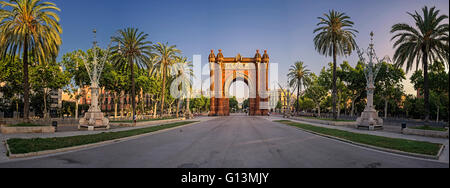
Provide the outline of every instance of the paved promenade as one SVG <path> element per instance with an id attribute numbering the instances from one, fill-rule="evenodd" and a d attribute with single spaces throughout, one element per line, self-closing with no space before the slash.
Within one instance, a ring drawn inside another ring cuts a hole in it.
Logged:
<path id="1" fill-rule="evenodd" d="M 265 118 L 270 121 L 281 120 L 289 120 L 295 122 L 303 123 L 328 128 L 338 129 L 341 130 L 353 132 L 357 133 L 374 135 L 395 138 L 399 138 L 411 140 L 422 141 L 430 142 L 435 143 L 439 143 L 445 145 L 444 151 L 440 157 L 439 161 L 449 163 L 449 139 L 439 138 L 435 138 L 427 137 L 412 135 L 406 135 L 390 131 L 391 130 L 385 131 L 372 131 L 360 130 L 352 128 L 336 126 L 327 125 L 302 121 L 299 120 L 282 118 L 281 116 L 273 116 Z"/>
<path id="2" fill-rule="evenodd" d="M 7 139 L 12 138 L 42 138 L 65 137 L 72 136 L 85 135 L 96 134 L 104 132 L 113 132 L 130 130 L 156 126 L 163 124 L 173 123 L 176 122 L 180 122 L 179 120 L 175 120 L 170 122 L 162 123 L 166 121 L 162 120 L 163 121 L 150 121 L 146 123 L 146 125 L 135 127 L 122 127 L 114 126 L 114 128 L 106 131 L 80 131 L 76 130 L 70 131 L 64 131 L 52 133 L 45 133 L 23 134 L 0 134 L 0 148 L 0 162 L 7 161 L 11 161 L 6 155 L 6 148 L 4 144 L 3 144 Z M 207 121 L 215 118 L 213 117 L 198 117 L 191 121 Z M 63 130 L 70 130 L 75 128 L 62 127 Z M 60 129 L 60 127 L 57 128 Z"/>
<path id="3" fill-rule="evenodd" d="M 407 167 L 432 167 L 449 168 L 449 163 L 416 158 L 393 154 L 365 148 L 322 137 L 302 131 L 296 128 L 273 122 L 278 117 L 262 117 L 232 116 L 208 119 L 198 124 L 135 139 L 108 145 L 59 154 L 22 160 L 10 160 L 6 162 L 0 162 L 0 167 L 60 167 L 64 168 L 73 167 L 152 167 L 175 168 L 269 168 L 310 168 L 323 167 L 366 168 Z"/>

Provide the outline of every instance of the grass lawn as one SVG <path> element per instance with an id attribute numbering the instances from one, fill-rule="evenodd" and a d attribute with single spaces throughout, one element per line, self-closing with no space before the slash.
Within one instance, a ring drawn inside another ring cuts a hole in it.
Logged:
<path id="1" fill-rule="evenodd" d="M 441 144 L 410 140 L 393 138 L 384 137 L 372 135 L 355 133 L 334 129 L 320 127 L 283 120 L 281 121 L 275 121 L 277 122 L 307 130 L 318 133 L 326 135 L 332 136 L 351 141 L 378 147 L 397 150 L 407 152 L 420 154 L 431 155 L 436 156 L 441 148 Z"/>
<path id="2" fill-rule="evenodd" d="M 322 120 L 326 121 L 341 122 L 356 122 L 353 120 L 338 120 L 340 119 L 336 120 L 328 118 L 324 118 L 308 117 L 299 117 L 302 118 L 309 119 Z"/>
<path id="3" fill-rule="evenodd" d="M 424 130 L 439 131 L 443 131 L 443 132 L 447 131 L 447 129 L 438 127 L 426 126 L 421 126 L 417 127 L 410 127 L 408 128 L 415 129 Z"/>
<path id="4" fill-rule="evenodd" d="M 181 122 L 173 123 L 157 126 L 138 129 L 124 131 L 103 133 L 88 135 L 73 136 L 69 137 L 49 138 L 17 139 L 19 138 L 8 139 L 7 141 L 11 154 L 23 154 L 32 152 L 36 152 L 49 150 L 53 150 L 63 148 L 83 145 L 96 143 L 111 140 L 129 137 L 148 133 L 153 132 L 160 130 L 172 128 L 193 123 L 196 121 L 187 121 L 185 122 Z"/>
<path id="5" fill-rule="evenodd" d="M 31 124 L 32 123 L 18 123 L 20 124 L 6 125 L 9 127 L 36 127 L 49 126 L 47 125 Z"/>
<path id="6" fill-rule="evenodd" d="M 148 119 L 138 120 L 135 122 L 148 122 L 162 120 L 164 120 L 177 119 L 173 117 L 168 117 L 166 118 L 162 118 Z M 122 121 L 109 121 L 112 123 L 133 123 L 133 120 L 124 120 Z"/>

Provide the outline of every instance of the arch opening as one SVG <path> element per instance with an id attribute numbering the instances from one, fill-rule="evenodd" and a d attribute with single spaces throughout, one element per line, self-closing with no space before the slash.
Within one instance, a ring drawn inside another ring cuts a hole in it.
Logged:
<path id="1" fill-rule="evenodd" d="M 249 95 L 250 97 L 248 81 L 244 79 L 240 79 L 238 78 L 233 80 L 232 84 L 229 86 L 229 90 L 228 94 L 230 102 L 229 101 L 230 107 L 230 113 L 240 114 L 247 113 L 249 110 Z"/>

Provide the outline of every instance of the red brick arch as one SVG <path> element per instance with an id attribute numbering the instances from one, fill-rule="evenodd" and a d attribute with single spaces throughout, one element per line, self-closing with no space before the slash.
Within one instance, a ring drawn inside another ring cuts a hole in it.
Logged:
<path id="1" fill-rule="evenodd" d="M 230 85 L 238 79 L 243 79 L 249 87 L 250 93 L 249 98 L 250 106 L 249 115 L 255 116 L 268 115 L 269 113 L 269 102 L 268 91 L 269 87 L 268 83 L 269 57 L 266 50 L 263 56 L 257 51 L 254 58 L 247 58 L 243 57 L 239 54 L 235 57 L 228 58 L 224 57 L 221 49 L 216 57 L 213 50 L 211 50 L 211 54 L 209 55 L 211 84 L 210 88 L 211 92 L 211 97 L 210 116 L 229 116 L 230 114 L 228 92 Z"/>

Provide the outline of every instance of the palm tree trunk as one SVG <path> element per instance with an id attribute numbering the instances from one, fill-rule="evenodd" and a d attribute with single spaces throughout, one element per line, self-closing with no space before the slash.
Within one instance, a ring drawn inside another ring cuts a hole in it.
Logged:
<path id="1" fill-rule="evenodd" d="M 140 113 L 143 118 L 145 115 L 145 111 L 144 113 L 145 109 L 144 104 L 144 93 L 142 87 L 141 90 L 140 97 L 141 95 L 140 99 L 141 111 L 141 113 Z"/>
<path id="2" fill-rule="evenodd" d="M 337 118 L 339 118 L 341 113 L 341 103 L 342 97 L 341 99 L 342 95 L 341 97 L 342 94 L 340 90 L 339 92 L 341 94 L 337 95 L 340 97 L 338 97 L 337 108 Z"/>
<path id="3" fill-rule="evenodd" d="M 47 103 L 47 102 L 46 87 L 45 89 L 44 87 L 43 99 L 44 97 L 44 119 L 48 118 Z"/>
<path id="4" fill-rule="evenodd" d="M 76 98 L 75 105 L 75 119 L 78 119 L 78 114 L 79 102 Z"/>
<path id="5" fill-rule="evenodd" d="M 123 118 L 124 114 L 124 107 L 125 93 L 124 91 L 121 91 L 121 95 L 119 101 L 120 99 L 120 105 L 121 103 L 120 107 L 121 109 L 120 113 L 120 117 Z"/>
<path id="6" fill-rule="evenodd" d="M 437 107 L 437 115 L 436 122 L 439 122 L 439 118 L 440 108 L 440 103 Z"/>
<path id="7" fill-rule="evenodd" d="M 179 98 L 177 104 L 176 117 L 178 118 L 179 117 L 179 113 L 181 100 Z"/>
<path id="8" fill-rule="evenodd" d="M 425 114 L 425 122 L 428 122 L 430 119 L 429 115 L 430 113 L 429 94 L 429 84 L 428 67 L 428 54 L 425 50 L 423 56 L 424 78 L 424 96 Z"/>
<path id="9" fill-rule="evenodd" d="M 337 56 L 336 43 L 333 43 L 333 81 L 332 85 L 333 89 L 332 96 L 332 105 L 333 117 L 336 121 L 337 119 L 336 107 L 337 89 L 336 83 L 337 81 L 336 71 L 337 65 Z"/>
<path id="10" fill-rule="evenodd" d="M 157 101 L 154 102 L 153 113 L 153 118 L 156 118 L 157 114 Z"/>
<path id="11" fill-rule="evenodd" d="M 132 110 L 132 113 L 133 117 L 132 115 L 133 120 L 136 120 L 136 112 L 135 95 L 135 88 L 134 71 L 134 66 L 133 59 L 130 55 L 129 60 L 129 64 L 131 72 L 132 92 L 131 90 L 132 95 L 131 93 Z"/>
<path id="12" fill-rule="evenodd" d="M 385 119 L 387 119 L 388 113 L 388 98 L 385 98 Z"/>
<path id="13" fill-rule="evenodd" d="M 117 92 L 114 92 L 114 118 L 117 119 L 118 109 L 118 105 L 119 99 L 117 97 Z"/>
<path id="14" fill-rule="evenodd" d="M 317 105 L 318 113 L 318 118 L 320 118 L 321 114 L 321 110 L 320 105 L 321 104 Z"/>
<path id="15" fill-rule="evenodd" d="M 28 121 L 29 117 L 29 82 L 28 63 L 28 37 L 26 34 L 24 42 L 23 55 L 23 72 L 24 84 L 23 82 L 24 92 L 23 96 L 24 100 L 24 107 L 23 112 L 24 110 L 24 115 L 23 117 L 25 121 Z"/>
<path id="16" fill-rule="evenodd" d="M 300 107 L 299 103 L 300 93 L 300 87 L 301 83 L 299 82 L 302 80 L 298 79 L 297 81 L 298 85 L 297 92 L 297 108 L 296 106 L 297 110 L 296 108 L 297 117 L 299 115 L 299 111 Z"/>
<path id="17" fill-rule="evenodd" d="M 166 71 L 167 67 L 165 63 L 162 65 L 164 66 L 163 69 L 163 81 L 162 85 L 161 98 L 160 111 L 161 109 L 160 113 L 162 118 L 164 111 L 164 100 L 165 96 L 166 80 Z"/>
<path id="18" fill-rule="evenodd" d="M 186 100 L 186 117 L 189 118 L 191 117 L 190 104 L 190 96 L 188 96 Z"/>
<path id="19" fill-rule="evenodd" d="M 79 114 L 78 115 L 79 104 L 79 100 L 78 96 L 82 96 L 81 95 L 82 90 L 80 89 L 84 87 L 82 85 L 80 80 L 79 88 L 77 89 L 77 93 L 75 99 L 76 99 L 75 114 L 75 119 L 78 120 Z"/>
<path id="20" fill-rule="evenodd" d="M 19 101 L 18 100 L 20 99 L 17 99 L 16 102 L 16 110 L 17 116 L 13 117 L 19 119 L 20 118 L 19 111 Z"/>

